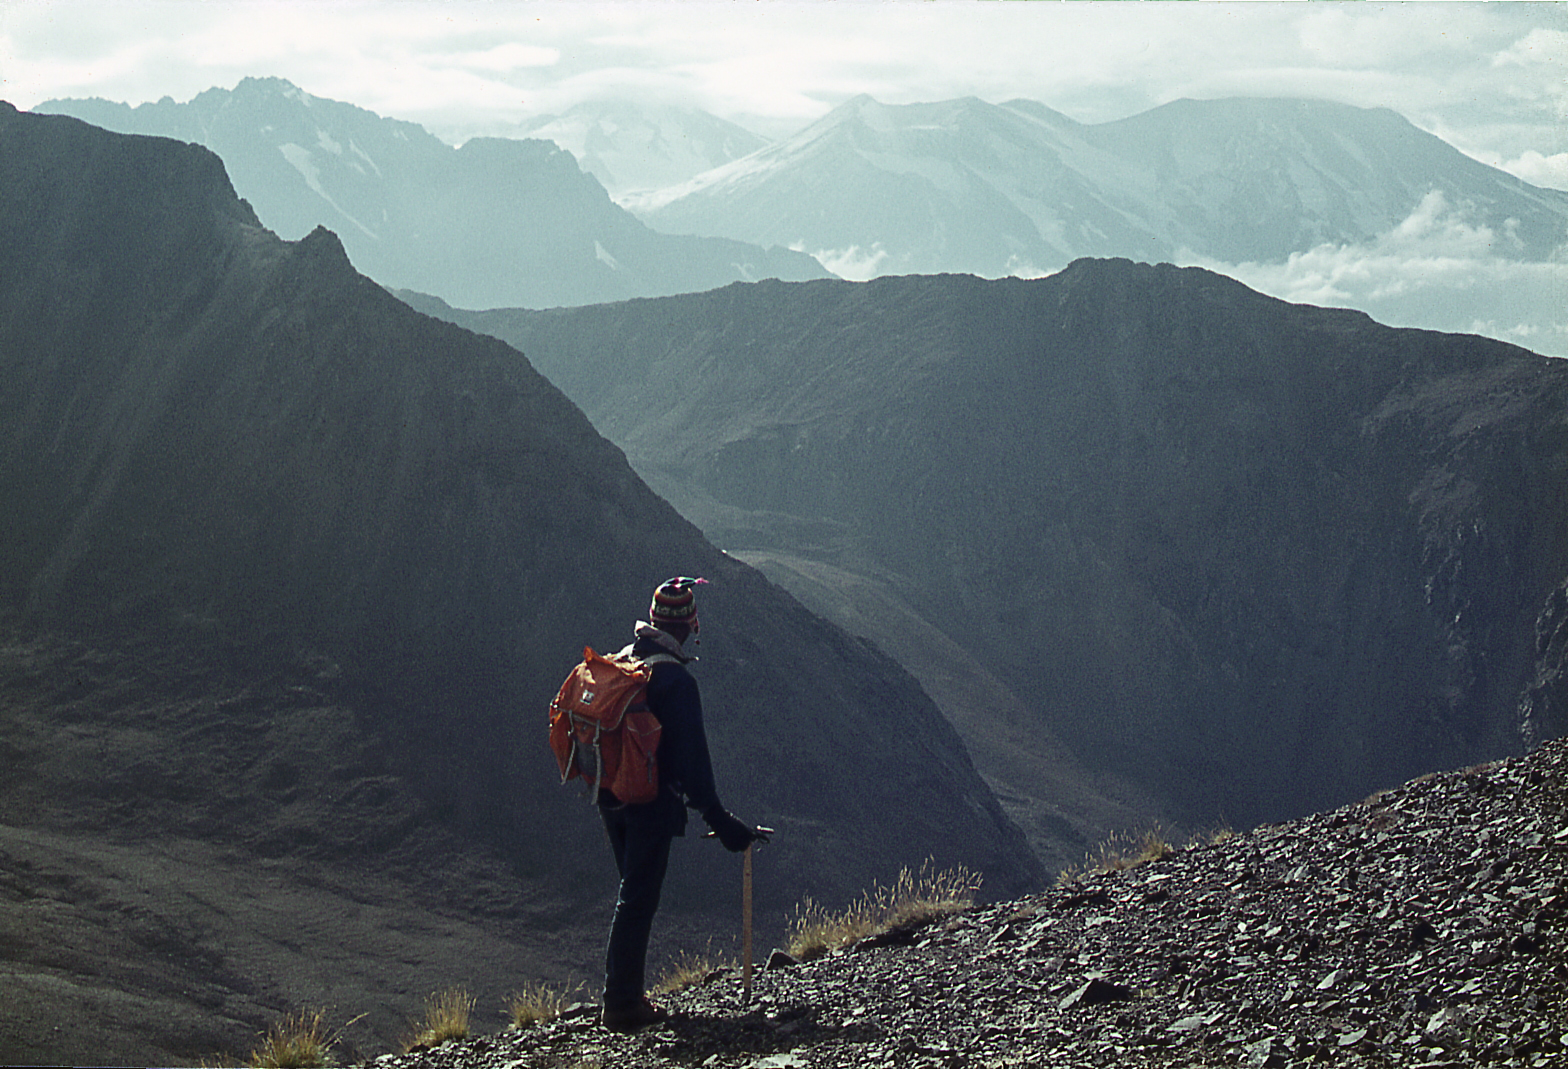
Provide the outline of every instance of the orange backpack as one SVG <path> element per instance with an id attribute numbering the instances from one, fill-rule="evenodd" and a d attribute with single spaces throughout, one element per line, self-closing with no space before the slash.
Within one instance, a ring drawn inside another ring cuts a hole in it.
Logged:
<path id="1" fill-rule="evenodd" d="M 608 658 L 585 646 L 583 660 L 564 681 L 549 711 L 549 740 L 560 770 L 562 783 L 578 777 L 588 784 L 590 801 L 596 800 L 599 788 L 607 789 L 623 804 L 639 804 L 654 800 L 659 790 L 656 753 L 662 729 L 646 702 L 646 687 L 651 675 L 651 664 L 675 658 L 657 654 L 644 661 L 632 657 L 627 650 Z"/>

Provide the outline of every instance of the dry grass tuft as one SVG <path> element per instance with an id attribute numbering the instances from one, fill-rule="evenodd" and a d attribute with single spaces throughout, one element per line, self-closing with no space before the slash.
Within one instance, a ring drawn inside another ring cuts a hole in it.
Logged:
<path id="1" fill-rule="evenodd" d="M 408 1053 L 430 1049 L 451 1040 L 460 1040 L 468 1037 L 471 1012 L 475 1001 L 465 990 L 454 988 L 431 995 L 426 1001 L 425 1016 L 422 1023 L 415 1024 L 413 1034 L 404 1044 L 403 1052 Z"/>
<path id="2" fill-rule="evenodd" d="M 1213 846 L 1221 844 L 1233 838 L 1236 833 L 1226 823 L 1218 826 L 1200 834 L 1193 839 L 1191 846 L 1199 846 L 1204 845 Z"/>
<path id="3" fill-rule="evenodd" d="M 1056 882 L 1057 887 L 1071 886 L 1087 875 L 1122 871 L 1171 856 L 1177 851 L 1166 839 L 1162 830 L 1156 826 L 1140 834 L 1114 833 L 1087 857 L 1083 865 L 1070 867 L 1059 873 Z"/>
<path id="4" fill-rule="evenodd" d="M 508 998 L 506 1007 L 511 1029 L 517 1030 L 553 1020 L 561 1014 L 568 1003 L 568 989 L 556 988 L 541 983 L 525 985 L 522 991 L 514 994 Z"/>
<path id="5" fill-rule="evenodd" d="M 673 966 L 659 977 L 652 986 L 651 993 L 657 995 L 669 995 L 700 983 L 706 982 L 727 971 L 738 968 L 737 963 L 732 960 L 715 956 L 711 950 L 711 944 L 707 953 L 697 954 L 684 950 Z"/>
<path id="6" fill-rule="evenodd" d="M 262 1045 L 251 1052 L 247 1064 L 254 1069 L 315 1069 L 326 1066 L 334 1036 L 329 1035 L 325 1021 L 325 1009 L 299 1011 L 285 1016 L 273 1025 L 263 1034 Z"/>
<path id="7" fill-rule="evenodd" d="M 928 922 L 971 907 L 982 878 L 962 866 L 938 871 L 929 857 L 916 874 L 904 868 L 891 888 L 876 885 L 841 913 L 829 913 L 808 897 L 797 908 L 786 943 L 786 952 L 802 962 L 876 935 Z"/>

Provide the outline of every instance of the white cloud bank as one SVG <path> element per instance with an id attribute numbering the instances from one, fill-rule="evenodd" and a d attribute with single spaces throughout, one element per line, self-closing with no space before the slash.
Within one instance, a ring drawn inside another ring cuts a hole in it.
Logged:
<path id="1" fill-rule="evenodd" d="M 25 110 L 51 97 L 98 96 L 134 104 L 168 95 L 183 101 L 210 87 L 231 88 L 246 76 L 283 76 L 310 93 L 420 124 L 451 141 L 482 133 L 504 134 L 518 121 L 560 111 L 581 100 L 614 98 L 699 107 L 770 137 L 788 136 L 860 92 L 892 105 L 975 96 L 998 103 L 1013 98 L 1035 99 L 1088 124 L 1117 119 L 1181 97 L 1300 96 L 1391 108 L 1470 154 L 1538 184 L 1568 188 L 1568 3 L 1268 4 L 975 3 L 963 0 L 267 0 L 0 0 L 0 97 Z"/>
<path id="2" fill-rule="evenodd" d="M 1516 158 L 1494 162 L 1485 160 L 1523 180 L 1539 187 L 1568 190 L 1568 152 L 1546 155 L 1534 150 L 1527 150 Z"/>
<path id="3" fill-rule="evenodd" d="M 1475 223 L 1434 190 L 1397 227 L 1363 244 L 1326 244 L 1292 255 L 1282 264 L 1231 264 L 1190 255 L 1179 258 L 1180 264 L 1205 267 L 1234 278 L 1259 291 L 1292 302 L 1360 309 L 1383 324 L 1484 335 L 1548 355 L 1568 358 L 1568 237 L 1550 262 L 1525 262 L 1506 258 L 1512 235 Z"/>
<path id="4" fill-rule="evenodd" d="M 883 265 L 889 255 L 880 241 L 865 249 L 856 244 L 842 249 L 807 250 L 804 241 L 797 241 L 788 246 L 793 251 L 810 253 L 825 268 L 839 277 L 851 281 L 863 282 L 884 274 Z"/>

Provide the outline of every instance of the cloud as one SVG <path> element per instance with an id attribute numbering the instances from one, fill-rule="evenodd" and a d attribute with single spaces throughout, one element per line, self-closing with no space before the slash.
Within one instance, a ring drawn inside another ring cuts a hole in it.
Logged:
<path id="1" fill-rule="evenodd" d="M 1537 27 L 1531 29 L 1507 48 L 1500 51 L 1493 57 L 1493 65 L 1501 67 L 1527 67 L 1546 64 L 1560 69 L 1568 53 L 1568 31 Z"/>
<path id="2" fill-rule="evenodd" d="M 841 278 L 852 281 L 867 281 L 883 273 L 880 268 L 889 255 L 879 241 L 864 249 L 856 244 L 843 249 L 815 250 L 809 253 L 825 268 Z M 794 251 L 806 251 L 803 242 L 796 242 L 788 246 Z"/>
<path id="3" fill-rule="evenodd" d="M 445 60 L 451 66 L 498 72 L 511 72 L 521 68 L 552 67 L 560 62 L 561 53 L 558 48 L 525 44 L 520 42 L 506 42 L 481 49 L 449 54 Z"/>
<path id="4" fill-rule="evenodd" d="M 1528 150 L 1515 159 L 1500 161 L 1496 166 L 1536 186 L 1568 191 L 1568 152 L 1558 153 L 1548 156 L 1534 150 Z"/>
<path id="5" fill-rule="evenodd" d="M 949 0 L 870 2 L 681 0 L 533 0 L 521 2 L 313 0 L 4 0 L 0 6 L 0 89 L 21 108 L 58 95 L 98 95 L 133 103 L 171 95 L 180 100 L 249 75 L 282 75 L 314 92 L 369 108 L 423 123 L 510 121 L 575 104 L 586 93 L 648 93 L 770 126 L 762 133 L 791 133 L 858 92 L 898 104 L 974 95 L 996 101 L 1026 96 L 1090 123 L 1117 119 L 1181 96 L 1320 95 L 1354 104 L 1391 106 L 1426 128 L 1456 109 L 1505 101 L 1539 109 L 1564 98 L 1563 5 L 979 4 Z M 1506 156 L 1561 150 L 1538 139 L 1496 148 Z M 1531 120 L 1537 128 L 1562 119 L 1556 114 Z"/>
<path id="6" fill-rule="evenodd" d="M 1230 264 L 1190 255 L 1178 258 L 1183 265 L 1203 266 L 1232 277 L 1261 292 L 1293 302 L 1360 309 L 1385 324 L 1485 335 L 1553 356 L 1568 357 L 1568 245 L 1551 262 L 1525 262 L 1507 258 L 1511 236 L 1475 222 L 1433 190 L 1396 227 L 1362 244 L 1326 244 L 1293 255 L 1283 264 Z"/>

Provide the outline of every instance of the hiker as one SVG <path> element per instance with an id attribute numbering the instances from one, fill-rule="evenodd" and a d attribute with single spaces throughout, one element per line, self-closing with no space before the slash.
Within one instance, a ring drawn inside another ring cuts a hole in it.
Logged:
<path id="1" fill-rule="evenodd" d="M 607 790 L 600 789 L 597 800 L 621 880 L 607 947 L 602 1022 L 611 1031 L 630 1032 L 665 1019 L 668 1014 L 649 1001 L 644 992 L 646 950 L 674 835 L 684 835 L 687 807 L 698 811 L 726 849 L 739 853 L 761 834 L 725 810 L 717 795 L 707 746 L 698 685 L 686 666 L 696 658 L 684 652 L 685 641 L 699 631 L 694 588 L 707 580 L 678 577 L 666 581 L 654 591 L 647 621 L 636 623 L 634 642 L 621 652 L 652 663 L 645 699 L 663 729 L 658 747 L 659 793 L 651 803 L 623 804 Z"/>

